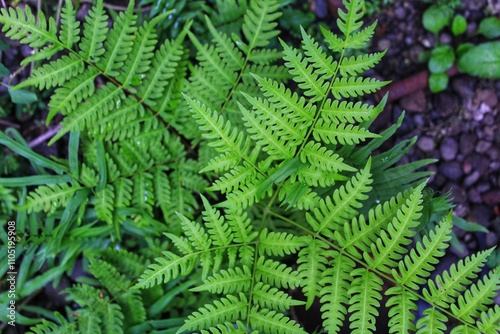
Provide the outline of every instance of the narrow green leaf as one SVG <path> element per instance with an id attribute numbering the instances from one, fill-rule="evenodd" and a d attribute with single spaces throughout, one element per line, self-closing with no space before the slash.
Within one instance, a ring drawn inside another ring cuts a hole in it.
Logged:
<path id="1" fill-rule="evenodd" d="M 272 185 L 272 184 L 276 184 L 282 181 L 288 177 L 292 174 L 307 166 L 307 164 L 301 162 L 299 157 L 296 157 L 284 163 L 271 175 L 260 185 L 258 189 L 256 194 L 257 198 L 261 198 L 265 193 Z"/>
<path id="2" fill-rule="evenodd" d="M 55 162 L 55 161 L 46 158 L 38 154 L 33 151 L 27 146 L 12 139 L 2 132 L 0 132 L 0 144 L 7 146 L 10 149 L 20 155 L 30 160 L 33 164 L 48 168 L 54 171 L 59 174 L 64 172 L 68 172 L 67 167 Z"/>

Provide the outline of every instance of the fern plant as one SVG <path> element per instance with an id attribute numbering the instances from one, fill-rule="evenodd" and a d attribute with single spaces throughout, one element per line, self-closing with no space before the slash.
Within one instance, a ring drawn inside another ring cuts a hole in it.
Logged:
<path id="1" fill-rule="evenodd" d="M 303 31 L 301 49 L 293 48 L 282 41 L 284 63 L 299 89 L 295 93 L 275 79 L 253 74 L 261 89 L 257 96 L 242 89 L 238 106 L 242 121 L 232 120 L 234 111 L 226 109 L 231 97 L 222 107 L 198 98 L 202 92 L 184 95 L 205 138 L 218 154 L 204 169 L 221 175 L 209 189 L 223 193 L 226 199 L 214 207 L 204 198 L 203 224 L 180 215 L 184 236 L 167 234 L 176 249 L 165 253 L 139 280 L 138 287 L 152 287 L 201 269 L 203 283 L 192 291 L 207 291 L 217 296 L 190 316 L 179 332 L 236 332 L 303 333 L 303 329 L 287 316 L 287 309 L 303 303 L 309 308 L 315 299 L 320 299 L 324 330 L 330 333 L 339 332 L 346 322 L 353 333 L 375 332 L 381 297 L 387 295 L 391 333 L 403 333 L 411 331 L 436 333 L 446 329 L 445 323 L 453 317 L 460 321 L 454 332 L 476 331 L 493 332 L 498 330 L 498 308 L 488 308 L 500 282 L 499 270 L 471 285 L 490 251 L 468 258 L 434 280 L 428 278 L 447 247 L 452 227 L 451 216 L 447 216 L 419 242 L 413 243 L 423 208 L 424 175 L 415 173 L 404 181 L 394 177 L 416 168 L 418 164 L 390 168 L 395 151 L 368 157 L 385 138 L 369 132 L 368 127 L 384 105 L 372 106 L 352 100 L 381 88 L 385 83 L 361 75 L 379 61 L 384 53 L 350 56 L 350 51 L 364 47 L 370 40 L 376 24 L 362 29 L 362 1 L 345 1 L 346 12 L 341 12 L 338 26 L 342 36 L 322 30 L 329 53 Z M 208 72 L 223 59 L 230 59 L 231 50 L 247 50 L 238 35 L 231 40 L 223 35 L 216 42 L 219 53 L 201 64 Z M 421 318 L 415 321 L 419 298 L 429 303 Z M 306 301 L 293 300 L 289 290 L 299 288 L 305 294 Z M 295 253 L 297 268 L 282 260 Z M 396 184 L 399 189 L 409 186 L 405 191 L 397 193 L 383 183 Z M 198 46 L 200 54 L 206 54 L 213 46 Z M 384 279 L 395 285 L 383 292 Z M 282 231 L 283 224 L 293 231 Z M 356 145 L 369 140 L 365 146 Z"/>
<path id="2" fill-rule="evenodd" d="M 499 331 L 500 308 L 492 303 L 500 282 L 499 269 L 480 275 L 491 249 L 461 260 L 433 279 L 429 277 L 451 241 L 451 213 L 430 229 L 425 183 L 429 173 L 416 171 L 432 160 L 396 165 L 416 140 L 406 140 L 383 153 L 379 148 L 399 127 L 403 118 L 378 135 L 368 128 L 386 104 L 370 105 L 361 99 L 387 84 L 363 75 L 380 61 L 385 52 L 366 54 L 361 50 L 370 42 L 376 23 L 363 28 L 363 0 L 344 0 L 346 11 L 340 11 L 337 34 L 321 28 L 324 41 L 317 41 L 303 30 L 300 49 L 276 39 L 280 5 L 276 0 L 250 1 L 236 0 L 227 2 L 204 20 L 214 42 L 205 43 L 186 26 L 175 40 L 158 43 L 155 28 L 164 15 L 138 26 L 133 3 L 116 18 L 110 31 L 101 0 L 95 4 L 81 28 L 70 0 L 66 3 L 61 28 L 40 13 L 37 21 L 30 10 L 0 10 L 0 22 L 6 35 L 40 50 L 23 62 L 44 61 L 18 89 L 32 84 L 42 89 L 53 89 L 48 122 L 58 111 L 64 115 L 61 131 L 52 142 L 69 133 L 68 159 L 46 159 L 29 150 L 16 135 L 0 134 L 0 142 L 29 159 L 40 175 L 2 180 L 8 187 L 36 187 L 28 192 L 19 191 L 21 201 L 17 206 L 23 231 L 36 230 L 28 217 L 46 214 L 45 228 L 50 235 L 24 255 L 23 264 L 38 251 L 41 259 L 64 265 L 38 281 L 44 283 L 68 270 L 85 249 L 91 271 L 108 293 L 100 296 L 95 288 L 83 284 L 66 290 L 81 309 L 76 321 L 57 316 L 58 325 L 45 322 L 32 330 L 41 334 L 59 330 L 89 333 L 127 330 L 133 332 L 149 331 L 160 323 L 165 332 L 236 333 L 305 333 L 303 326 L 291 317 L 290 308 L 300 306 L 311 307 L 316 300 L 321 304 L 322 329 L 329 332 L 375 333 L 382 299 L 389 313 L 389 333 L 443 333 L 449 328 L 454 333 L 493 333 Z M 143 261 L 129 252 L 96 254 L 89 249 L 126 248 L 133 238 L 131 250 L 151 248 L 155 262 L 146 269 Z M 198 301 L 179 313 L 167 307 L 169 300 L 157 296 L 173 290 Z M 189 40 L 197 51 L 196 62 L 191 63 L 184 44 Z M 167 317 L 182 318 L 182 323 L 169 323 Z M 294 299 L 296 289 L 306 297 L 302 300 Z M 137 305 L 138 313 L 132 316 L 131 305 Z"/>

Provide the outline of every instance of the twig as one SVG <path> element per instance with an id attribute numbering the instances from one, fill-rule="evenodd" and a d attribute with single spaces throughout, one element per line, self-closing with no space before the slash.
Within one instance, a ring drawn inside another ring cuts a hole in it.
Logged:
<path id="1" fill-rule="evenodd" d="M 56 125 L 55 127 L 51 128 L 49 128 L 49 130 L 33 140 L 29 142 L 28 146 L 31 148 L 35 147 L 39 145 L 48 139 L 52 137 L 61 129 L 61 125 Z"/>
<path id="2" fill-rule="evenodd" d="M 3 119 L 0 119 L 0 124 L 19 129 L 21 125 L 13 123 Z"/>
<path id="3" fill-rule="evenodd" d="M 127 8 L 127 6 L 124 6 L 109 4 L 105 2 L 103 4 L 104 7 L 114 10 L 125 11 Z M 151 10 L 152 6 L 146 6 L 148 7 L 139 8 L 135 8 L 135 11 L 139 11 L 144 12 Z M 93 4 L 93 1 L 91 0 L 82 0 L 79 2 L 84 3 L 89 3 Z"/>

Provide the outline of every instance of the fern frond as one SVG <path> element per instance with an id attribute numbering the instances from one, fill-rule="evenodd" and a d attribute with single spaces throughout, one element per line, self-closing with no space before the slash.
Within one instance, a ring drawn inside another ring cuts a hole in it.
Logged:
<path id="1" fill-rule="evenodd" d="M 204 78 L 217 78 L 218 87 L 216 88 L 222 95 L 236 83 L 238 76 L 235 70 L 237 70 L 237 64 L 227 63 L 222 60 L 221 56 L 216 48 L 212 46 L 213 47 L 204 48 L 195 35 L 189 32 L 188 35 L 198 51 L 197 58 L 200 63 L 199 73 L 203 73 Z"/>
<path id="2" fill-rule="evenodd" d="M 385 55 L 386 51 L 381 52 L 377 52 L 377 53 L 361 55 L 356 57 L 354 56 L 343 58 L 341 65 L 339 67 L 340 74 L 345 77 L 350 76 L 355 76 L 364 72 L 372 68 L 379 63 L 383 56 Z"/>
<path id="3" fill-rule="evenodd" d="M 487 311 L 481 313 L 480 319 L 477 323 L 478 328 L 485 333 L 490 334 L 494 334 L 500 330 L 500 305 L 495 305 Z"/>
<path id="4" fill-rule="evenodd" d="M 152 196 L 154 193 L 152 186 L 152 175 L 144 172 L 132 176 L 133 187 L 132 204 L 134 207 L 144 211 L 144 212 L 151 213 L 153 209 L 154 200 Z"/>
<path id="5" fill-rule="evenodd" d="M 336 120 L 339 122 L 345 122 L 350 123 L 367 121 L 373 119 L 381 112 L 383 108 L 379 106 L 368 105 L 360 101 L 355 103 L 351 102 L 327 99 L 321 111 L 321 117 L 332 121 Z"/>
<path id="6" fill-rule="evenodd" d="M 416 326 L 419 334 L 421 333 L 424 334 L 443 334 L 446 329 L 446 325 L 447 317 L 441 313 L 438 309 L 432 307 L 427 309 L 423 312 L 423 316 L 417 322 Z"/>
<path id="7" fill-rule="evenodd" d="M 119 304 L 109 303 L 102 313 L 102 323 L 104 327 L 104 333 L 114 333 L 118 334 L 123 333 L 123 325 L 124 315 L 121 310 Z"/>
<path id="8" fill-rule="evenodd" d="M 393 268 L 393 276 L 397 282 L 414 290 L 418 290 L 419 286 L 426 283 L 426 278 L 431 274 L 439 260 L 444 254 L 448 244 L 447 242 L 451 239 L 452 218 L 449 214 L 446 219 L 442 220 L 440 224 L 436 227 L 435 231 L 432 231 L 422 239 L 422 242 L 418 242 L 415 247 L 399 263 L 399 274 Z"/>
<path id="9" fill-rule="evenodd" d="M 362 127 L 350 124 L 341 123 L 336 120 L 332 120 L 321 118 L 315 125 L 313 132 L 314 139 L 318 141 L 322 141 L 328 144 L 335 144 L 339 143 L 343 145 L 352 145 L 357 144 L 369 138 L 376 138 L 377 136 L 366 129 Z"/>
<path id="10" fill-rule="evenodd" d="M 259 282 L 253 287 L 252 294 L 254 303 L 258 304 L 262 308 L 273 309 L 282 312 L 289 310 L 292 306 L 296 306 L 306 304 L 303 301 L 295 300 L 288 294 L 275 288 L 272 288 L 270 285 Z"/>
<path id="11" fill-rule="evenodd" d="M 458 296 L 457 302 L 451 305 L 451 310 L 455 316 L 471 324 L 474 324 L 476 319 L 480 316 L 481 312 L 485 311 L 488 309 L 487 305 L 491 303 L 491 301 L 497 294 L 500 287 L 500 267 L 497 267 L 489 273 L 489 276 L 485 276 L 475 284 L 474 284 L 462 294 Z"/>
<path id="12" fill-rule="evenodd" d="M 451 303 L 465 290 L 468 285 L 472 283 L 472 280 L 476 278 L 487 258 L 492 251 L 492 248 L 478 253 L 459 261 L 457 265 L 452 264 L 449 271 L 445 271 L 442 275 L 438 275 L 435 279 L 428 282 L 428 287 L 423 289 L 423 296 L 428 302 L 443 308 L 448 308 Z"/>
<path id="13" fill-rule="evenodd" d="M 62 48 L 57 37 L 57 29 L 55 20 L 51 17 L 47 20 L 43 12 L 38 12 L 38 18 L 33 14 L 30 7 L 26 6 L 24 10 L 20 7 L 14 8 L 11 7 L 7 9 L 3 8 L 0 11 L 0 23 L 3 25 L 2 30 L 9 39 L 18 40 L 23 44 L 27 44 L 33 48 L 40 48 L 50 43 L 53 44 L 48 54 L 46 49 L 45 52 L 46 56 L 50 57 Z"/>
<path id="14" fill-rule="evenodd" d="M 106 40 L 109 29 L 108 28 L 108 17 L 103 6 L 103 0 L 98 0 L 88 13 L 83 24 L 83 36 L 79 45 L 82 58 L 93 63 L 97 63 L 105 53 L 107 49 L 104 49 L 104 41 Z"/>
<path id="15" fill-rule="evenodd" d="M 251 221 L 248 217 L 247 213 L 240 210 L 230 210 L 226 214 L 227 221 L 231 228 L 234 233 L 234 238 L 233 240 L 237 243 L 247 244 L 253 241 L 257 236 L 257 232 L 253 230 Z"/>
<path id="16" fill-rule="evenodd" d="M 244 66 L 244 62 L 245 60 L 243 55 L 238 49 L 232 42 L 230 38 L 225 34 L 218 31 L 214 26 L 211 20 L 206 16 L 205 18 L 208 28 L 214 39 L 216 45 L 216 49 L 221 56 L 225 63 L 230 64 L 234 64 L 234 69 L 241 68 Z"/>
<path id="17" fill-rule="evenodd" d="M 257 172 L 254 167 L 244 162 L 243 165 L 239 165 L 229 171 L 222 176 L 211 185 L 208 189 L 212 191 L 219 191 L 222 193 L 229 193 L 241 188 L 243 184 L 244 185 L 255 178 Z"/>
<path id="18" fill-rule="evenodd" d="M 395 217 L 387 227 L 387 230 L 382 230 L 378 239 L 371 247 L 372 255 L 364 254 L 365 261 L 373 268 L 378 268 L 387 272 L 393 267 L 397 266 L 398 261 L 402 258 L 402 254 L 406 254 L 407 251 L 406 246 L 412 242 L 411 238 L 416 233 L 415 228 L 419 223 L 418 219 L 421 215 L 422 205 L 422 190 L 425 184 L 424 183 L 413 190 L 409 199 L 398 211 Z"/>
<path id="19" fill-rule="evenodd" d="M 180 65 L 181 58 L 183 54 L 184 50 L 181 43 L 182 39 L 179 38 L 173 42 L 165 41 L 155 53 L 151 65 L 140 86 L 137 88 L 138 94 L 145 103 L 153 107 L 157 106 L 161 100 L 165 88 L 176 74 L 176 67 Z M 162 110 L 161 107 L 156 110 Z"/>
<path id="20" fill-rule="evenodd" d="M 102 71 L 104 73 L 110 76 L 118 77 L 124 65 L 126 60 L 133 49 L 133 45 L 135 41 L 135 32 L 137 28 L 135 25 L 136 16 L 133 12 L 134 6 L 134 2 L 133 0 L 129 2 L 126 12 L 120 12 L 114 21 L 113 27 L 106 36 L 104 47 L 106 51 L 100 59 L 97 65 Z"/>
<path id="21" fill-rule="evenodd" d="M 362 10 L 363 4 L 363 0 L 345 0 L 345 10 L 341 9 L 338 14 L 339 18 L 337 22 L 338 27 L 342 33 L 346 36 L 348 36 L 362 27 L 363 22 L 361 20 L 365 12 Z"/>
<path id="22" fill-rule="evenodd" d="M 314 216 L 307 212 L 306 217 L 308 222 L 316 233 L 329 234 L 343 226 L 343 224 L 353 218 L 358 213 L 356 209 L 362 206 L 362 201 L 367 198 L 367 194 L 371 189 L 370 184 L 372 183 L 370 171 L 371 160 L 369 160 L 365 167 L 355 175 L 343 186 L 335 190 L 332 196 L 320 201 L 318 208 L 314 209 Z"/>
<path id="23" fill-rule="evenodd" d="M 304 92 L 304 95 L 308 97 L 311 102 L 319 101 L 325 98 L 329 87 L 329 83 L 315 71 L 314 67 L 308 63 L 308 61 L 301 55 L 299 51 L 288 46 L 285 42 L 281 41 L 285 56 L 283 58 L 285 61 L 285 66 L 289 68 L 289 72 L 293 75 L 293 79 Z"/>
<path id="24" fill-rule="evenodd" d="M 82 73 L 84 69 L 84 64 L 82 59 L 71 53 L 69 56 L 64 56 L 60 59 L 54 62 L 45 65 L 34 70 L 31 77 L 17 85 L 16 88 L 22 88 L 30 85 L 36 86 L 40 89 L 49 89 L 52 87 L 60 86 L 69 79 Z"/>
<path id="25" fill-rule="evenodd" d="M 240 46 L 246 53 L 250 53 L 250 51 L 257 47 L 266 47 L 271 39 L 275 37 L 280 33 L 274 29 L 277 25 L 276 20 L 282 15 L 278 10 L 280 5 L 279 5 L 278 1 L 270 0 L 264 0 L 256 2 L 254 1 L 250 2 L 250 10 L 247 11 L 244 17 L 242 28 L 243 33 L 247 40 L 248 44 L 244 44 Z"/>
<path id="26" fill-rule="evenodd" d="M 306 303 L 306 308 L 310 307 L 315 299 L 319 295 L 320 287 L 321 289 L 320 283 L 322 276 L 326 269 L 326 265 L 328 261 L 326 256 L 328 247 L 328 244 L 321 240 L 308 238 L 308 241 L 306 247 L 302 248 L 298 255 L 300 256 L 297 261 L 299 273 L 301 280 L 302 291 L 307 298 Z"/>
<path id="27" fill-rule="evenodd" d="M 311 165 L 316 167 L 324 171 L 335 172 L 343 171 L 354 172 L 357 170 L 342 161 L 345 160 L 339 155 L 330 150 L 323 146 L 319 143 L 313 141 L 309 141 L 303 148 L 300 153 L 300 158 L 302 162 L 308 161 Z"/>
<path id="28" fill-rule="evenodd" d="M 91 313 L 83 312 L 83 314 L 79 314 L 78 328 L 80 333 L 84 334 L 99 333 L 100 331 L 101 319 L 95 315 Z"/>
<path id="29" fill-rule="evenodd" d="M 416 328 L 414 321 L 415 319 L 415 311 L 417 310 L 417 306 L 416 302 L 418 298 L 413 291 L 409 291 L 401 286 L 396 286 L 388 289 L 385 295 L 390 296 L 386 304 L 389 309 L 390 326 L 389 331 L 391 333 L 405 333 L 414 332 Z"/>
<path id="30" fill-rule="evenodd" d="M 155 259 L 157 263 L 150 265 L 148 270 L 145 271 L 138 281 L 135 287 L 142 288 L 152 287 L 163 282 L 165 283 L 181 275 L 188 275 L 192 270 L 195 264 L 195 256 L 191 255 L 188 255 L 181 257 L 171 252 L 163 252 L 163 256 Z"/>
<path id="31" fill-rule="evenodd" d="M 361 49 L 367 47 L 371 41 L 375 31 L 376 23 L 378 22 L 374 22 L 374 23 L 367 27 L 345 37 L 344 47 L 351 49 Z"/>
<path id="32" fill-rule="evenodd" d="M 212 111 L 204 105 L 197 101 L 195 101 L 184 94 L 184 97 L 188 103 L 195 118 L 200 126 L 200 130 L 202 130 L 205 138 L 213 140 L 207 145 L 214 147 L 215 150 L 222 153 L 229 151 L 237 153 L 240 157 L 247 156 L 243 150 L 244 148 L 248 147 L 245 143 L 247 140 L 242 132 L 238 132 L 236 128 L 232 127 L 230 122 L 225 120 L 223 116 L 218 114 L 216 111 Z"/>
<path id="33" fill-rule="evenodd" d="M 306 332 L 294 321 L 280 313 L 275 312 L 277 311 L 266 309 L 261 309 L 254 307 L 250 312 L 249 316 L 250 322 L 251 327 L 262 332 L 273 334 L 306 334 Z"/>
<path id="34" fill-rule="evenodd" d="M 349 301 L 349 296 L 348 292 L 352 282 L 351 272 L 355 269 L 355 262 L 348 257 L 336 251 L 332 251 L 329 255 L 330 259 L 329 266 L 322 274 L 320 295 L 321 309 L 324 328 L 330 333 L 338 333 L 341 327 L 347 313 L 347 308 Z"/>
<path id="35" fill-rule="evenodd" d="M 353 217 L 352 222 L 344 224 L 343 233 L 336 231 L 335 234 L 336 239 L 340 246 L 354 256 L 358 258 L 362 257 L 360 251 L 368 251 L 375 240 L 380 230 L 391 222 L 395 215 L 401 204 L 401 194 L 397 195 L 398 202 L 396 202 L 396 198 L 393 198 L 389 201 L 379 204 L 368 212 L 368 218 L 367 220 L 363 214 L 357 217 Z"/>
<path id="36" fill-rule="evenodd" d="M 108 184 L 105 188 L 97 192 L 96 195 L 94 204 L 96 209 L 97 217 L 102 220 L 108 223 L 108 224 L 112 224 L 113 213 L 114 205 L 114 190 L 112 185 Z"/>
<path id="37" fill-rule="evenodd" d="M 374 78 L 352 77 L 348 78 L 344 77 L 334 79 L 331 91 L 335 98 L 340 99 L 343 97 L 347 98 L 363 96 L 370 93 L 376 92 L 389 83 L 389 81 L 381 81 Z"/>
<path id="38" fill-rule="evenodd" d="M 285 264 L 269 259 L 266 260 L 265 257 L 261 256 L 258 259 L 255 265 L 255 275 L 256 279 L 266 284 L 279 288 L 294 288 L 300 285 L 301 281 L 298 272 L 289 267 Z"/>
<path id="39" fill-rule="evenodd" d="M 118 271 L 115 267 L 103 260 L 90 257 L 90 263 L 89 270 L 101 283 L 111 295 L 120 307 L 119 311 L 123 314 L 122 318 L 127 328 L 133 325 L 143 323 L 146 319 L 146 310 L 143 303 L 140 291 L 136 289 L 130 289 L 132 282 L 124 275 L 118 272 Z M 108 307 L 104 307 L 104 311 L 118 311 L 116 310 L 108 309 Z"/>
<path id="40" fill-rule="evenodd" d="M 376 329 L 376 318 L 379 314 L 378 310 L 382 296 L 380 292 L 382 289 L 383 281 L 378 275 L 364 268 L 358 268 L 353 270 L 352 275 L 354 278 L 351 287 L 348 292 L 351 296 L 349 301 L 350 306 L 348 310 L 351 315 L 349 318 L 351 330 L 353 334 L 362 334 L 374 332 Z"/>
<path id="41" fill-rule="evenodd" d="M 142 82 L 145 78 L 147 72 L 149 73 L 153 57 L 155 55 L 154 51 L 157 41 L 156 26 L 160 20 L 164 18 L 165 14 L 155 17 L 151 22 L 144 22 L 143 26 L 139 27 L 137 34 L 135 34 L 132 49 L 125 60 L 124 67 L 128 70 L 117 77 L 118 80 L 124 84 L 124 88 L 128 88 L 142 86 Z M 124 15 L 128 15 L 126 11 Z"/>
<path id="42" fill-rule="evenodd" d="M 240 104 L 239 104 L 245 125 L 252 138 L 270 155 L 276 155 L 277 158 L 290 159 L 294 156 L 294 148 L 302 143 L 306 134 L 303 125 L 304 121 L 300 120 L 296 123 L 286 117 L 283 117 L 281 110 L 275 108 L 266 101 L 259 98 L 253 98 L 242 92 L 242 94 L 253 107 L 252 113 L 248 110 Z M 288 147 L 288 150 L 284 149 Z"/>
<path id="43" fill-rule="evenodd" d="M 66 49 L 71 49 L 73 45 L 79 42 L 80 38 L 80 22 L 76 20 L 76 11 L 71 1 L 65 1 L 65 5 L 61 13 L 61 25 L 60 36 L 59 38 Z"/>
<path id="44" fill-rule="evenodd" d="M 211 240 L 203 227 L 198 223 L 190 220 L 181 214 L 177 213 L 177 214 L 181 221 L 181 225 L 184 232 L 187 237 L 191 242 L 192 245 L 199 251 L 206 251 L 210 248 Z"/>
<path id="45" fill-rule="evenodd" d="M 250 270 L 247 266 L 231 268 L 227 270 L 222 269 L 216 274 L 205 279 L 203 284 L 191 289 L 191 291 L 208 291 L 212 293 L 229 294 L 243 292 L 247 291 L 250 287 L 252 277 Z"/>
<path id="46" fill-rule="evenodd" d="M 91 96 L 88 100 L 88 104 L 79 104 L 76 110 L 73 111 L 62 123 L 62 129 L 51 139 L 50 144 L 61 138 L 65 134 L 71 131 L 84 131 L 89 127 L 94 124 L 93 122 L 97 114 L 106 115 L 116 106 L 116 102 L 125 98 L 122 90 L 110 83 L 100 88 L 95 95 Z"/>
<path id="47" fill-rule="evenodd" d="M 295 235 L 284 232 L 269 232 L 266 227 L 259 235 L 259 242 L 258 249 L 260 255 L 279 256 L 281 257 L 292 254 L 296 252 L 306 244 L 309 238 L 295 236 Z"/>
<path id="48" fill-rule="evenodd" d="M 315 111 L 315 106 L 313 103 L 309 103 L 305 98 L 293 92 L 283 84 L 267 77 L 261 77 L 252 72 L 252 76 L 258 83 L 261 88 L 261 90 L 268 101 L 277 109 L 284 113 L 291 122 L 296 123 L 302 127 L 308 127 L 312 122 Z"/>
<path id="49" fill-rule="evenodd" d="M 73 196 L 82 187 L 66 183 L 55 184 L 49 184 L 45 186 L 39 186 L 33 191 L 29 193 L 25 204 L 20 207 L 20 209 L 27 209 L 28 213 L 33 211 L 36 212 L 42 211 L 47 212 L 54 212 L 57 208 L 65 206 Z"/>
<path id="50" fill-rule="evenodd" d="M 222 154 L 210 160 L 204 168 L 199 171 L 203 173 L 212 171 L 216 173 L 219 173 L 227 171 L 237 166 L 240 161 L 240 157 L 232 152 L 228 151 L 228 152 Z"/>
<path id="51" fill-rule="evenodd" d="M 332 56 L 328 56 L 328 55 L 310 35 L 306 33 L 304 29 L 300 27 L 301 30 L 302 42 L 305 55 L 307 56 L 308 62 L 312 64 L 318 74 L 323 75 L 330 77 L 334 76 L 338 66 L 338 62 L 334 60 Z"/>
<path id="52" fill-rule="evenodd" d="M 218 326 L 208 328 L 208 330 L 201 330 L 200 333 L 203 334 L 246 334 L 247 332 L 245 328 L 246 326 L 240 321 L 236 321 L 236 323 L 226 322 L 227 323 L 216 325 Z"/>
<path id="53" fill-rule="evenodd" d="M 244 209 L 256 203 L 260 198 L 259 194 L 261 193 L 262 185 L 265 181 L 264 176 L 260 174 L 256 174 L 254 179 L 233 192 L 227 195 L 227 200 L 221 204 L 228 209 L 235 210 L 240 209 Z"/>
<path id="54" fill-rule="evenodd" d="M 168 217 L 171 213 L 170 210 L 172 203 L 171 199 L 172 195 L 170 183 L 168 176 L 163 168 L 159 168 L 155 170 L 153 177 L 153 184 L 155 192 L 155 205 L 161 208 L 164 217 Z"/>
<path id="55" fill-rule="evenodd" d="M 53 322 L 42 319 L 42 322 L 31 328 L 30 329 L 33 333 L 38 334 L 51 334 L 60 333 L 75 334 L 79 333 L 79 332 L 75 323 L 69 323 L 59 312 L 55 312 L 55 318 L 59 321 L 59 325 Z"/>
<path id="56" fill-rule="evenodd" d="M 66 116 L 70 111 L 75 109 L 78 104 L 93 94 L 95 90 L 94 80 L 98 74 L 97 70 L 94 68 L 89 68 L 78 76 L 72 78 L 65 82 L 65 85 L 56 89 L 55 94 L 52 95 L 49 104 L 50 109 L 47 118 L 47 123 L 59 112 Z"/>
<path id="57" fill-rule="evenodd" d="M 231 295 L 227 295 L 219 300 L 215 300 L 212 304 L 207 304 L 188 316 L 184 325 L 180 328 L 178 332 L 198 330 L 218 325 L 218 324 L 226 322 L 234 322 L 239 319 L 245 318 L 247 313 L 247 299 L 244 294 L 240 293 L 238 297 Z"/>

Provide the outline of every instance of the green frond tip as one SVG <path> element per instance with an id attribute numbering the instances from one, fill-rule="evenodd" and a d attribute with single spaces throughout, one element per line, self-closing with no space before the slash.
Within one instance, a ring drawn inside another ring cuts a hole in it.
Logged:
<path id="1" fill-rule="evenodd" d="M 4 8 L 0 9 L 0 23 L 3 25 L 2 30 L 9 39 L 18 40 L 23 44 L 27 44 L 34 49 L 43 47 L 50 43 L 54 45 L 55 47 L 53 54 L 63 48 L 57 37 L 57 27 L 55 21 L 52 17 L 47 20 L 43 12 L 38 12 L 38 18 L 33 14 L 29 6 L 25 6 L 23 10 L 20 6 L 16 8 L 11 7 L 7 9 Z"/>
<path id="2" fill-rule="evenodd" d="M 342 33 L 346 36 L 350 35 L 361 28 L 363 23 L 361 20 L 364 16 L 364 12 L 363 8 L 364 2 L 363 0 L 344 0 L 345 10 L 341 9 L 338 10 L 339 19 L 337 19 L 337 23 L 338 27 Z"/>
<path id="3" fill-rule="evenodd" d="M 146 288 L 165 283 L 180 276 L 186 276 L 191 272 L 195 264 L 195 256 L 189 255 L 181 257 L 171 252 L 163 252 L 164 257 L 157 258 L 156 263 L 149 266 L 149 270 L 148 268 L 139 279 L 137 284 L 134 286 L 137 288 Z"/>
<path id="4" fill-rule="evenodd" d="M 342 228 L 344 224 L 352 219 L 358 212 L 357 210 L 362 207 L 362 202 L 368 198 L 368 193 L 372 188 L 370 185 L 373 181 L 371 177 L 370 166 L 371 168 L 371 159 L 369 159 L 365 167 L 357 173 L 344 185 L 334 191 L 332 197 L 327 197 L 319 202 L 318 206 L 314 210 L 314 215 L 307 213 L 306 218 L 308 222 L 316 233 L 325 233 L 333 235 L 334 231 Z"/>
<path id="5" fill-rule="evenodd" d="M 254 307 L 250 312 L 249 318 L 251 327 L 257 329 L 262 333 L 283 334 L 307 334 L 297 323 L 284 315 L 273 310 L 265 309 L 261 309 Z"/>
<path id="6" fill-rule="evenodd" d="M 216 326 L 221 323 L 228 322 L 234 322 L 238 320 L 246 318 L 248 301 L 244 294 L 240 292 L 239 296 L 227 295 L 219 300 L 215 300 L 212 304 L 206 304 L 187 317 L 185 324 L 176 333 L 182 333 L 185 331 L 194 331 L 211 327 Z"/>

